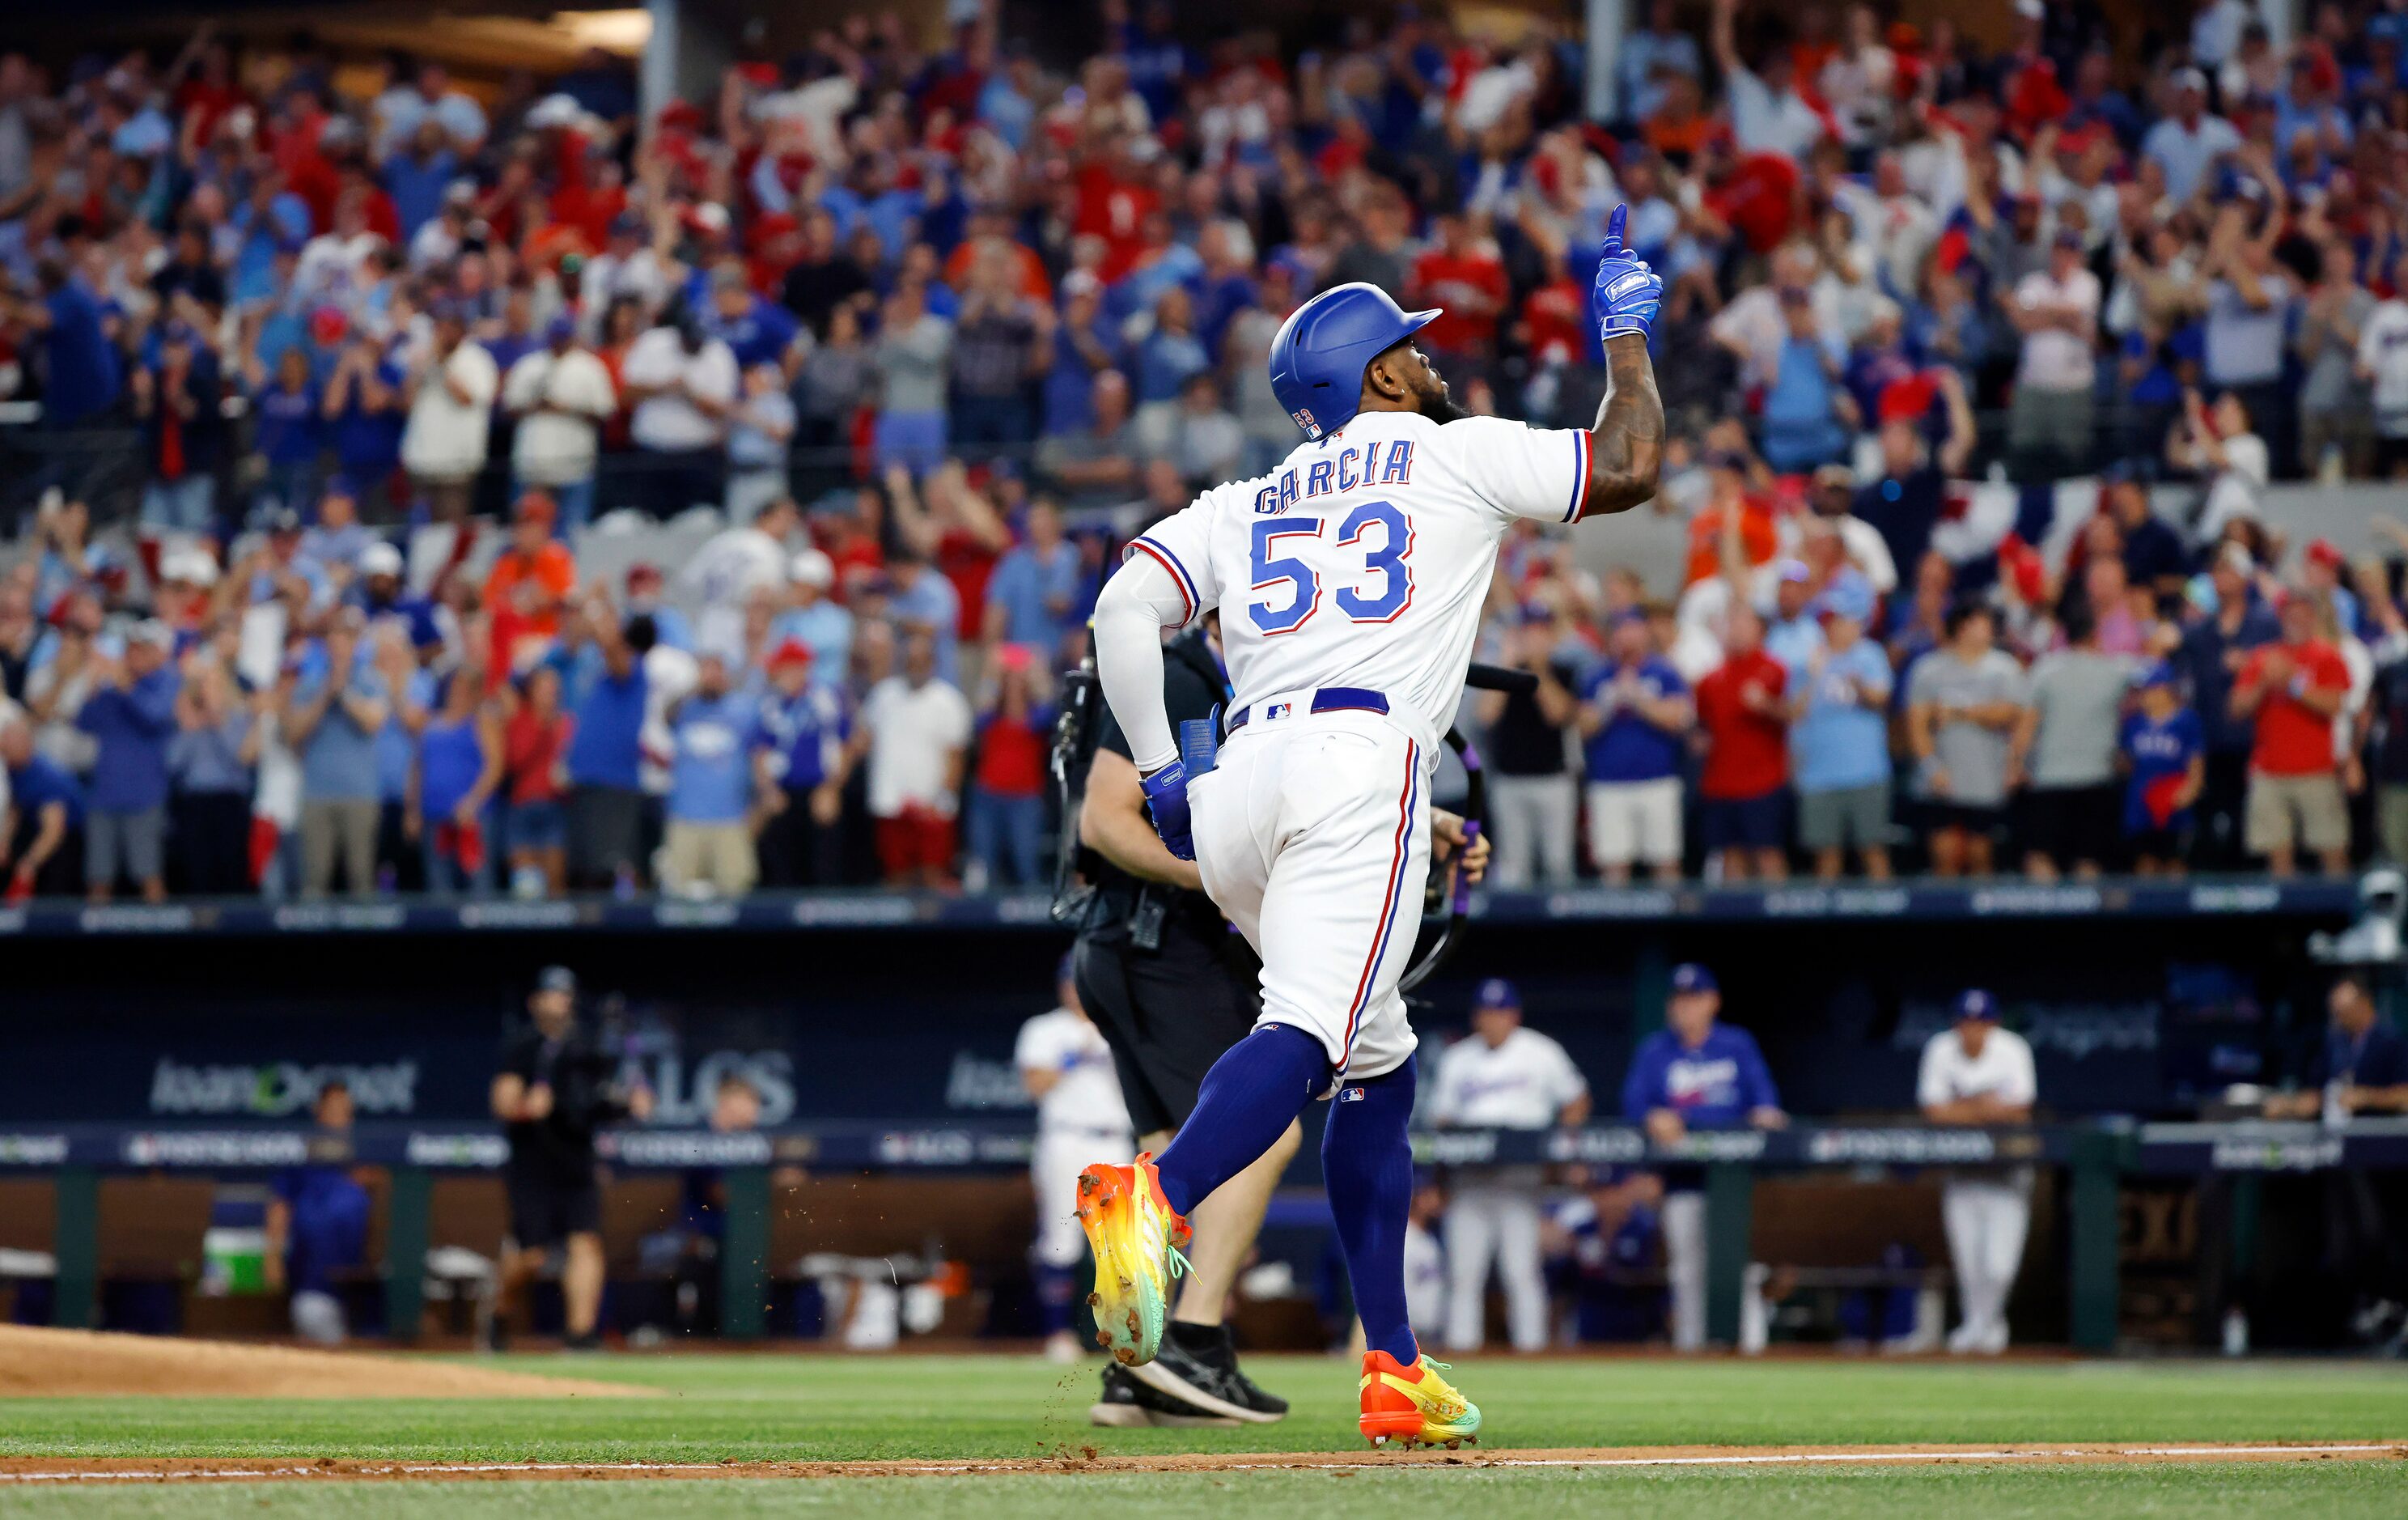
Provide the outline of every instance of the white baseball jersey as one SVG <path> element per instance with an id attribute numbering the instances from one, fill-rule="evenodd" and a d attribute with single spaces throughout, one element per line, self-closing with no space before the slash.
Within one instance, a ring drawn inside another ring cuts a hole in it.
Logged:
<path id="1" fill-rule="evenodd" d="M 2036 1100 L 2036 1085 L 2033 1060 L 2028 1043 L 2020 1036 L 2004 1028 L 1990 1029 L 1978 1058 L 1968 1056 L 1954 1027 L 1935 1034 L 1927 1043 L 1922 1055 L 1917 1086 L 1917 1106 L 1928 1107 L 1983 1095 L 2010 1105 L 2029 1105 Z"/>
<path id="2" fill-rule="evenodd" d="M 1523 1026 L 1493 1048 L 1477 1036 L 1457 1041 L 1444 1052 L 1432 1101 L 1432 1116 L 1441 1123 L 1474 1127 L 1537 1129 L 1554 1127 L 1564 1106 L 1588 1091 L 1585 1080 L 1557 1040 Z"/>
<path id="3" fill-rule="evenodd" d="M 1128 552 L 1149 554 L 1178 581 L 1190 620 L 1216 606 L 1237 708 L 1327 686 L 1371 689 L 1386 696 L 1391 711 L 1430 735 L 1445 731 L 1458 705 L 1501 537 L 1513 518 L 1571 523 L 1585 508 L 1589 445 L 1586 432 L 1533 429 L 1519 422 L 1476 417 L 1441 425 L 1416 413 L 1371 412 L 1297 450 L 1269 475 L 1215 487 L 1132 542 Z"/>
<path id="4" fill-rule="evenodd" d="M 1109 1048 L 1094 1023 L 1069 1009 L 1058 1008 L 1026 1021 L 1015 1040 L 1014 1063 L 1020 1069 L 1058 1071 L 1059 1079 L 1039 1101 L 1039 1131 L 1079 1131 L 1096 1134 L 1125 1132 L 1131 1126 Z"/>

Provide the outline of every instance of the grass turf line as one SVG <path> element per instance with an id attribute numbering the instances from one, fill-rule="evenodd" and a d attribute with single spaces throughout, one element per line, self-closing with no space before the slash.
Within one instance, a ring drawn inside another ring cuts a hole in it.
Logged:
<path id="1" fill-rule="evenodd" d="M 1297 1472 L 759 1481 L 244 1484 L 64 1489 L 9 1495 L 9 1514 L 37 1520 L 139 1516 L 174 1520 L 291 1516 L 322 1520 L 471 1520 L 572 1513 L 581 1520 L 816 1515 L 924 1517 L 928 1520 L 1058 1520 L 1067 1513 L 1107 1513 L 1118 1520 L 1168 1520 L 1241 1505 L 1247 1514 L 1335 1520 L 1388 1520 L 1437 1503 L 1450 1513 L 1474 1506 L 1485 1520 L 1558 1520 L 1567 1513 L 1641 1513 L 1653 1520 L 1725 1520 L 1735 1514 L 1780 1513 L 1784 1520 L 1928 1520 L 1936 1513 L 2008 1520 L 2023 1517 L 2233 1516 L 2255 1520 L 2370 1520 L 2408 1511 L 2408 1462 L 2368 1461 L 2126 1467 L 1963 1467 L 1798 1471 L 1752 1470 Z"/>
<path id="2" fill-rule="evenodd" d="M 0 1455 L 77 1456 L 323 1456 L 434 1460 L 634 1461 L 807 1460 L 1036 1456 L 1089 1443 L 1105 1453 L 1332 1451 L 1355 1448 L 1354 1372 L 1333 1357 L 1250 1358 L 1257 1378 L 1296 1403 L 1285 1423 L 1227 1431 L 1096 1431 L 1084 1419 L 1096 1388 L 1096 1367 L 1063 1369 L 1023 1356 L 623 1355 L 503 1358 L 510 1369 L 629 1382 L 660 1390 L 662 1398 L 638 1400 L 279 1400 L 182 1398 L 0 1399 Z M 1524 1361 L 1468 1357 L 1458 1382 L 1488 1412 L 1482 1449 L 1692 1444 L 1742 1445 L 1935 1442 L 2408 1440 L 2408 1367 L 2344 1363 L 1956 1363 L 1661 1361 Z"/>

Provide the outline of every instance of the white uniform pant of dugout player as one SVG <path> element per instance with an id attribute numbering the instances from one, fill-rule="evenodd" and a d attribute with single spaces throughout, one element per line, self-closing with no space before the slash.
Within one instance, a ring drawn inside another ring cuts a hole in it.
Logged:
<path id="1" fill-rule="evenodd" d="M 1977 1351 L 2001 1351 L 2008 1343 L 2006 1307 L 2024 1251 L 2030 1215 L 2029 1178 L 1950 1179 L 1942 1189 L 1942 1215 L 1959 1293 L 1962 1324 L 1951 1345 Z"/>
<path id="2" fill-rule="evenodd" d="M 1125 1131 L 1056 1127 L 1040 1131 L 1032 1158 L 1031 1174 L 1038 1212 L 1038 1235 L 1030 1254 L 1037 1266 L 1067 1269 L 1078 1267 L 1086 1254 L 1085 1234 L 1077 1215 L 1077 1180 L 1083 1167 L 1099 1160 L 1125 1165 L 1134 1154 L 1134 1140 Z"/>
<path id="3" fill-rule="evenodd" d="M 1449 1290 L 1445 1340 L 1451 1351 L 1477 1351 L 1485 1340 L 1485 1294 L 1492 1260 L 1502 1283 L 1511 1343 L 1519 1352 L 1544 1350 L 1547 1340 L 1549 1305 L 1541 1259 L 1540 1179 L 1507 1176 L 1466 1179 L 1455 1188 L 1443 1218 Z"/>
<path id="4" fill-rule="evenodd" d="M 1248 724 L 1231 735 L 1213 770 L 1189 783 L 1197 861 L 1207 892 L 1262 958 L 1260 1025 L 1286 1025 L 1316 1036 L 1335 1066 L 1358 1080 L 1381 1076 L 1399 1067 L 1416 1048 L 1398 983 L 1413 950 L 1427 872 L 1431 746 L 1386 716 L 1361 710 L 1311 714 L 1308 693 L 1254 704 Z"/>
<path id="5" fill-rule="evenodd" d="M 1706 1343 L 1708 1260 L 1706 1198 L 1700 1190 L 1667 1192 L 1660 1210 L 1670 1303 L 1670 1332 L 1673 1348 L 1681 1352 L 1701 1350 Z M 1762 1273 L 1751 1269 L 1742 1275 L 1741 1315 L 1742 1350 L 1752 1353 L 1761 1350 L 1769 1315 L 1762 1295 Z"/>

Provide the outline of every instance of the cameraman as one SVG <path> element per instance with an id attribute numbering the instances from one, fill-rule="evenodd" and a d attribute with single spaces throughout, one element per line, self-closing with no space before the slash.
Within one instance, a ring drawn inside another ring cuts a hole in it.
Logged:
<path id="1" fill-rule="evenodd" d="M 508 1039 L 491 1089 L 492 1112 L 506 1125 L 510 1153 L 505 1174 L 510 1222 L 485 1345 L 499 1351 L 525 1284 L 541 1270 L 553 1247 L 566 1248 L 562 1277 L 566 1350 L 593 1349 L 599 1344 L 595 1327 L 604 1279 L 595 1132 L 601 1125 L 626 1117 L 648 1119 L 653 1105 L 650 1089 L 615 1087 L 609 1056 L 575 1023 L 577 979 L 565 966 L 545 968 L 528 999 L 529 1025 Z"/>

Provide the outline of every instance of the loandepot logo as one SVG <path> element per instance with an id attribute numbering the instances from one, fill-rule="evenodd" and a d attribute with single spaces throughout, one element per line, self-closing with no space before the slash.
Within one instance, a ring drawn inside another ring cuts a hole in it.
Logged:
<path id="1" fill-rule="evenodd" d="M 413 1112 L 418 1068 L 413 1059 L 373 1065 L 337 1063 L 309 1066 L 290 1062 L 246 1065 L 193 1066 L 162 1056 L 154 1069 L 149 1109 L 157 1114 L 288 1116 L 309 1110 L 325 1083 L 339 1078 L 349 1088 L 357 1110 L 363 1114 L 405 1115 Z"/>

